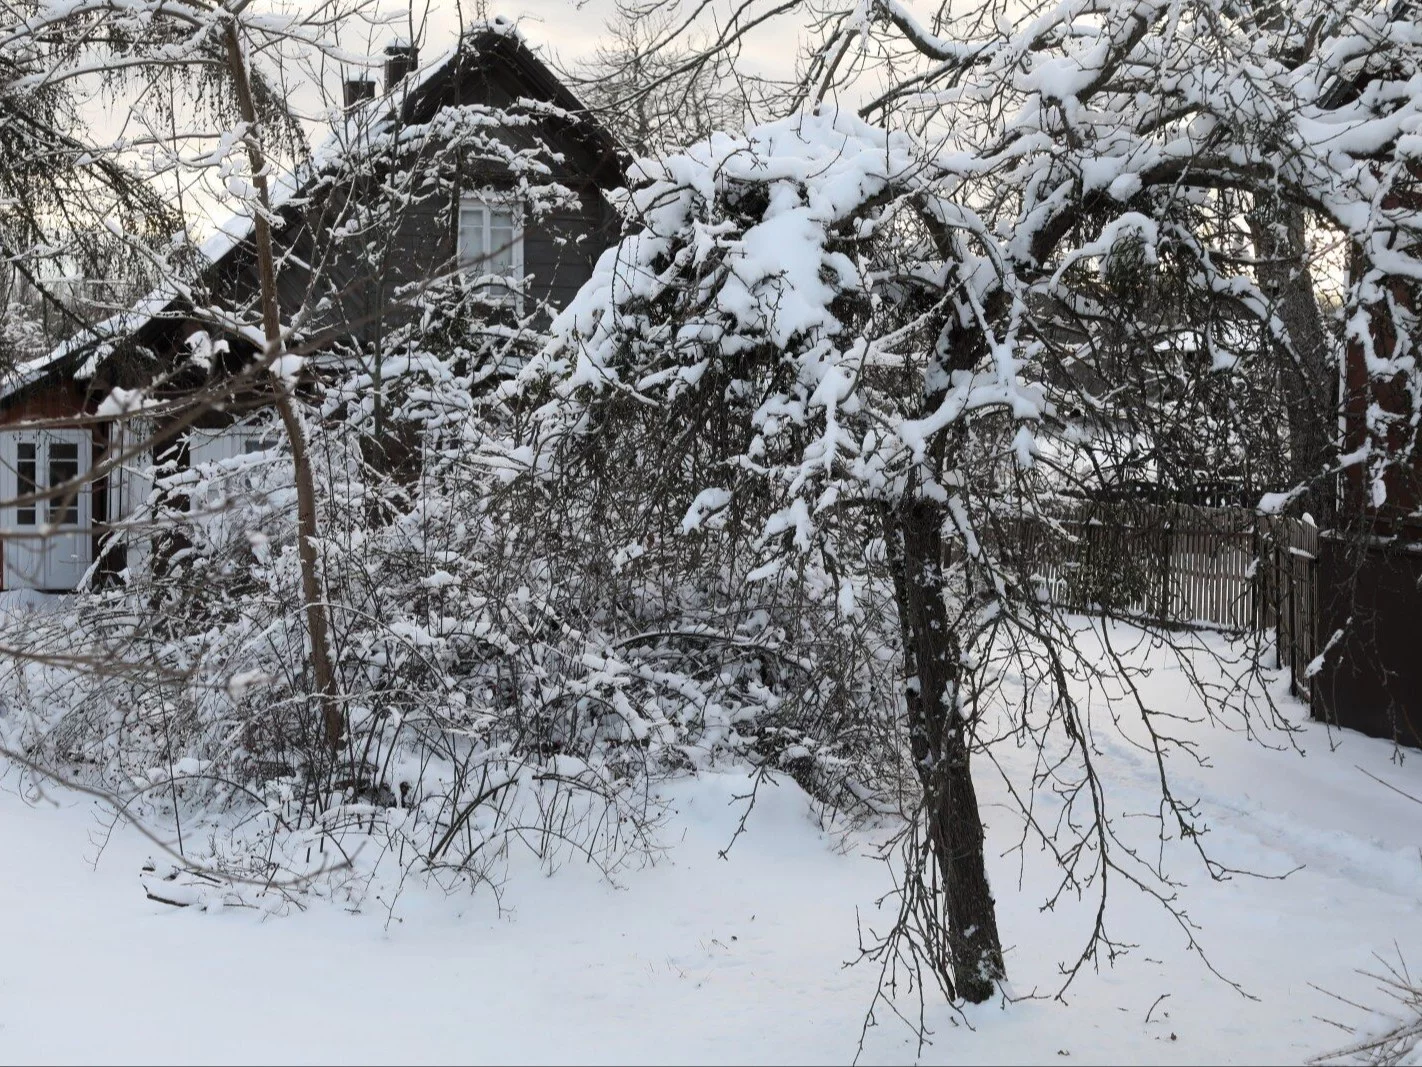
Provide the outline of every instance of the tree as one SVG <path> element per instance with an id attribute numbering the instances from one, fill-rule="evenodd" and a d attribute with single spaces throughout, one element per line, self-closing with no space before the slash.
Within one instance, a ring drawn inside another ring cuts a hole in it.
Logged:
<path id="1" fill-rule="evenodd" d="M 76 45 L 57 45 L 55 36 L 45 30 L 47 6 L 35 0 L 23 0 L 7 6 L 6 40 L 0 47 L 0 143 L 5 161 L 0 167 L 0 197 L 7 207 L 0 220 L 0 248 L 7 262 L 7 308 L 21 295 L 35 305 L 36 317 L 45 324 L 44 337 L 51 345 L 118 309 L 101 298 L 97 307 L 73 296 L 72 283 L 83 278 L 141 285 L 153 279 L 152 261 L 134 245 L 132 237 L 161 246 L 181 222 L 172 208 L 122 153 L 92 153 L 84 131 L 82 98 L 71 75 Z M 120 284 L 121 291 L 104 295 L 126 307 L 127 285 Z"/>
<path id="2" fill-rule="evenodd" d="M 756 115 L 769 110 L 769 101 L 784 92 L 766 80 L 739 69 L 734 56 L 679 40 L 675 16 L 630 0 L 619 0 L 614 16 L 608 21 L 606 34 L 593 59 L 567 74 L 586 104 L 614 130 L 631 153 L 641 156 L 702 140 L 716 130 L 739 129 Z"/>
<path id="3" fill-rule="evenodd" d="M 9 664 L 21 692 L 35 674 L 63 698 L 27 701 L 1 724 L 0 743 L 29 767 L 62 771 L 76 761 L 129 812 L 162 794 L 177 827 L 179 863 L 251 877 L 326 870 L 320 853 L 347 832 L 385 837 L 375 859 L 476 883 L 520 841 L 557 863 L 561 841 L 607 866 L 629 849 L 645 849 L 657 807 L 646 786 L 704 733 L 708 752 L 728 744 L 729 715 L 752 703 L 739 690 L 766 691 L 751 652 L 687 638 L 696 661 L 684 671 L 654 642 L 620 632 L 651 600 L 574 583 L 568 543 L 528 518 L 544 514 L 477 459 L 483 436 L 518 411 L 489 411 L 490 391 L 539 339 L 543 294 L 521 293 L 526 278 L 479 279 L 477 257 L 430 263 L 430 232 L 455 235 L 461 194 L 495 183 L 517 200 L 528 222 L 586 206 L 598 188 L 570 189 L 547 130 L 577 139 L 579 119 L 546 99 L 500 105 L 395 93 L 340 114 L 334 143 L 278 180 L 262 100 L 281 100 L 232 22 L 217 19 L 213 48 L 193 52 L 236 97 L 231 127 L 218 126 L 200 166 L 220 166 L 247 208 L 221 235 L 239 243 L 219 270 L 255 276 L 253 307 L 210 268 L 191 278 L 168 272 L 161 297 L 192 358 L 162 365 L 160 376 L 109 396 L 102 414 L 162 420 L 122 457 L 171 441 L 212 409 L 259 414 L 242 456 L 200 463 L 194 437 L 148 466 L 154 490 L 124 532 L 158 530 L 168 549 L 130 564 L 120 585 L 85 590 L 70 613 L 15 638 L 31 661 Z M 233 798 L 255 805 L 253 819 L 215 859 L 182 838 L 190 803 L 206 811 Z M 412 215 L 422 244 L 401 277 L 384 268 Z M 474 28 L 482 43 L 505 51 L 519 42 L 503 21 Z M 300 355 L 328 344 L 342 357 L 313 370 Z M 393 441 L 409 443 L 408 463 L 392 459 Z M 155 886 L 158 899 L 180 900 L 171 886 Z"/>
<path id="4" fill-rule="evenodd" d="M 44 226 L 54 214 L 81 251 L 93 244 L 82 235 L 96 230 L 149 270 L 160 293 L 189 304 L 188 314 L 241 337 L 249 328 L 240 310 L 192 307 L 193 251 L 157 182 L 136 167 L 135 149 L 146 149 L 158 176 L 220 167 L 252 220 L 261 298 L 256 336 L 263 338 L 261 355 L 241 372 L 247 380 L 270 380 L 270 394 L 289 436 L 301 522 L 300 538 L 308 655 L 327 744 L 334 756 L 344 731 L 329 647 L 329 626 L 316 555 L 319 532 L 310 463 L 291 391 L 298 364 L 285 357 L 286 326 L 276 296 L 277 265 L 271 238 L 273 212 L 268 163 L 280 149 L 303 145 L 295 122 L 282 97 L 257 69 L 256 55 L 295 42 L 320 50 L 329 26 L 352 16 L 359 6 L 324 5 L 308 15 L 275 21 L 246 14 L 246 5 L 156 4 L 145 6 L 99 3 L 78 8 L 40 2 L 27 6 L 0 46 L 0 69 L 5 70 L 6 129 L 20 144 L 5 173 L 21 208 L 7 240 L 15 244 L 12 262 L 24 263 L 31 254 L 49 254 Z M 75 103 L 80 85 L 134 93 L 162 102 L 175 83 L 188 89 L 181 115 L 170 94 L 160 114 L 172 120 L 168 130 L 147 116 L 145 137 L 112 140 L 80 119 Z M 200 390 L 171 404 L 163 438 L 171 440 L 214 404 L 214 394 Z M 156 442 L 140 441 L 98 463 L 81 478 L 96 479 Z M 128 415 L 147 406 L 141 395 L 130 395 L 119 412 Z M 203 146 L 195 164 L 183 152 L 193 141 Z M 55 494 L 76 494 L 78 484 L 52 488 Z M 124 213 L 142 213 L 143 226 L 134 226 Z"/>
<path id="5" fill-rule="evenodd" d="M 930 27 L 893 0 L 820 13 L 826 32 L 803 86 L 821 100 L 841 81 L 845 54 L 893 56 L 886 83 L 855 117 L 823 104 L 737 136 L 721 134 L 639 171 L 629 203 L 630 231 L 554 329 L 558 338 L 526 381 L 561 398 L 544 409 L 547 455 L 574 452 L 593 426 L 612 437 L 663 410 L 704 410 L 711 439 L 687 430 L 686 449 L 712 448 L 704 483 L 675 503 L 690 528 L 729 508 L 764 515 L 751 546 L 771 574 L 796 552 L 854 559 L 853 515 L 876 511 L 902 635 L 906 735 L 924 798 L 900 927 L 950 995 L 986 1000 L 1004 970 L 970 761 L 991 755 L 993 698 L 1010 672 L 1040 680 L 1048 708 L 1021 707 L 1007 730 L 1041 745 L 1050 771 L 1029 782 L 1008 782 L 1028 832 L 1059 858 L 1065 889 L 1093 884 L 1103 906 L 1077 968 L 1101 950 L 1117 951 L 1104 926 L 1107 884 L 1121 878 L 1171 905 L 1167 874 L 1117 838 L 1092 758 L 1092 726 L 1070 690 L 1073 675 L 1120 672 L 1123 663 L 1108 647 L 1101 663 L 1082 651 L 1064 611 L 1039 589 L 1025 527 L 1053 536 L 1052 501 L 1101 484 L 1089 447 L 1104 425 L 1158 426 L 1170 419 L 1166 396 L 1142 379 L 1155 368 L 1119 359 L 1099 391 L 1072 366 L 1077 354 L 1130 344 L 1153 352 L 1160 322 L 1141 310 L 1144 293 L 1225 321 L 1252 322 L 1301 369 L 1318 358 L 1266 290 L 1269 271 L 1235 255 L 1248 204 L 1277 204 L 1285 220 L 1307 210 L 1349 246 L 1356 265 L 1341 314 L 1351 341 L 1372 350 L 1377 320 L 1401 341 L 1371 364 L 1371 389 L 1400 380 L 1418 397 L 1411 306 L 1388 287 L 1416 288 L 1419 215 L 1390 194 L 1412 183 L 1417 98 L 1405 86 L 1416 61 L 1410 5 L 1305 5 L 1283 26 L 1242 20 L 1229 4 L 1177 5 L 1149 0 L 939 9 Z M 1203 851 L 1198 812 L 1173 793 L 1166 767 L 1176 743 L 1169 721 L 1135 695 L 1132 700 L 1161 773 L 1161 832 L 1194 840 L 1213 876 L 1228 874 Z M 1415 462 L 1415 433 L 1374 438 L 1367 459 L 1372 479 Z M 1251 362 L 1217 334 L 1207 337 L 1211 374 L 1233 393 Z M 1032 799 L 1047 787 L 1085 816 L 1043 826 Z M 1303 400 L 1285 370 L 1274 372 L 1292 412 Z M 1308 489 L 1285 482 L 1273 501 Z"/>

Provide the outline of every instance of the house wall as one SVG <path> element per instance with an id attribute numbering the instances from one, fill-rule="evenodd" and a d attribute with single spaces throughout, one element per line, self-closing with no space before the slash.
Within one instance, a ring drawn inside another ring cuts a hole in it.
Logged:
<path id="1" fill-rule="evenodd" d="M 571 125 L 551 120 L 538 127 L 507 130 L 503 139 L 517 150 L 533 149 L 541 142 L 561 157 L 553 161 L 550 178 L 576 192 L 578 204 L 561 208 L 540 219 L 529 217 L 525 230 L 524 252 L 526 269 L 532 276 L 531 295 L 561 308 L 569 302 L 590 276 L 598 255 L 616 238 L 619 222 L 594 178 L 607 165 L 574 136 Z M 475 64 L 458 81 L 455 95 L 459 103 L 509 108 L 520 98 L 532 95 L 514 67 L 496 62 Z M 477 185 L 485 175 L 476 171 L 464 177 L 465 185 Z M 453 228 L 448 234 L 447 254 L 453 254 Z"/>
<path id="2" fill-rule="evenodd" d="M 460 193 L 488 187 L 511 188 L 511 174 L 482 160 L 459 161 L 453 174 L 430 172 L 426 189 L 362 240 L 330 241 L 331 224 L 351 217 L 350 207 L 374 201 L 369 189 L 352 180 L 337 180 L 309 198 L 284 207 L 274 236 L 280 263 L 278 285 L 284 318 L 323 309 L 305 322 L 304 351 L 355 344 L 367 351 L 381 343 L 384 333 L 417 313 L 398 299 L 402 287 L 417 286 L 452 267 L 457 241 L 457 204 Z M 501 136 L 515 151 L 546 144 L 556 158 L 548 178 L 575 192 L 575 201 L 539 218 L 524 206 L 523 257 L 530 305 L 565 306 L 588 279 L 598 256 L 616 237 L 619 221 L 607 202 L 603 187 L 620 179 L 610 145 L 566 118 L 551 116 L 539 125 L 501 131 Z M 161 394 L 173 399 L 237 369 L 250 355 L 250 347 L 233 340 L 227 357 L 217 359 L 210 373 L 191 364 L 185 342 L 197 323 L 156 316 L 121 346 L 124 355 L 105 357 L 105 381 L 79 382 L 59 372 L 10 399 L 0 411 L 0 425 L 38 419 L 62 419 L 91 413 L 112 384 L 135 386 L 151 381 L 159 369 L 167 376 Z M 536 62 L 530 67 L 504 43 L 463 58 L 418 98 L 406 121 L 426 122 L 445 104 L 482 104 L 498 108 L 526 98 L 563 100 L 566 94 Z M 212 303 L 255 315 L 260 287 L 250 243 L 226 253 L 203 280 Z M 91 487 L 94 557 L 98 557 L 108 506 L 108 485 L 102 478 Z M 229 397 L 219 408 L 203 414 L 194 425 L 216 427 L 229 422 L 253 403 L 251 397 Z M 93 429 L 93 459 L 103 455 L 108 443 L 107 426 Z M 401 159 L 397 165 L 419 175 L 420 159 Z M 123 566 L 121 550 L 106 558 L 106 566 Z M 187 447 L 177 441 L 176 463 L 187 462 Z"/>

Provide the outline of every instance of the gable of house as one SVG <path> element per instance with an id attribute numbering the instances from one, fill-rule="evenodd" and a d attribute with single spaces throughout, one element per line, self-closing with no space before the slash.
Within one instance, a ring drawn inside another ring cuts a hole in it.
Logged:
<path id="1" fill-rule="evenodd" d="M 380 236 L 379 258 L 368 261 L 351 241 L 334 257 L 330 235 L 368 195 L 353 171 L 371 163 L 361 142 L 382 142 L 393 133 L 428 126 L 442 110 L 459 107 L 544 109 L 543 122 L 498 133 L 512 152 L 530 153 L 542 144 L 549 167 L 544 180 L 567 187 L 573 198 L 543 215 L 525 213 L 521 258 L 529 276 L 527 304 L 562 307 L 589 276 L 597 256 L 616 234 L 619 221 L 605 194 L 622 183 L 628 160 L 614 137 L 589 113 L 507 21 L 496 19 L 466 34 L 459 46 L 392 85 L 336 128 L 307 165 L 273 180 L 273 204 L 278 217 L 274 235 L 282 268 L 279 283 L 285 316 L 326 299 L 334 306 L 322 327 L 329 338 L 361 332 L 375 316 L 388 313 L 401 291 L 451 267 L 458 243 L 458 194 L 487 185 L 513 187 L 507 169 L 474 163 L 444 195 L 413 198 Z M 198 324 L 185 312 L 189 300 L 167 286 L 0 381 L 0 411 L 26 393 L 67 378 L 95 379 L 105 392 L 114 385 L 136 386 L 153 374 L 152 357 L 172 357 Z M 255 308 L 259 289 L 249 216 L 239 213 L 221 223 L 200 249 L 209 263 L 195 287 L 203 300 L 238 310 Z M 416 150 L 399 164 L 416 172 L 431 163 Z"/>
<path id="2" fill-rule="evenodd" d="M 275 236 L 283 260 L 279 283 L 284 314 L 320 306 L 324 316 L 306 322 L 304 343 L 320 348 L 327 339 L 373 343 L 409 310 L 409 293 L 455 268 L 460 246 L 461 200 L 489 193 L 519 210 L 516 266 L 528 279 L 520 295 L 522 310 L 563 306 L 586 281 L 598 254 L 616 235 L 619 222 L 605 194 L 621 183 L 626 161 L 616 143 L 514 32 L 504 24 L 467 35 L 461 48 L 393 86 L 340 124 L 331 147 L 316 154 L 325 168 L 290 197 Z M 253 307 L 260 287 L 243 218 L 230 252 L 219 258 L 212 281 L 212 295 L 231 306 Z M 501 111 L 529 124 L 497 127 L 498 151 L 451 153 L 446 149 L 449 114 L 460 112 L 497 120 Z M 525 190 L 530 182 L 566 189 L 566 197 L 546 211 L 534 211 Z M 534 159 L 539 173 L 518 175 L 498 157 Z"/>

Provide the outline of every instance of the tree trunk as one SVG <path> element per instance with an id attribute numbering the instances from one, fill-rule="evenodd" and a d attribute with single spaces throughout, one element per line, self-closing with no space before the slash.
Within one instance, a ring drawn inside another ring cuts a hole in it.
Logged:
<path id="1" fill-rule="evenodd" d="M 294 406 L 289 385 L 273 373 L 273 388 L 276 406 L 291 444 L 298 514 L 298 549 L 304 610 L 314 684 L 320 700 L 325 743 L 333 759 L 339 751 L 344 729 L 344 718 L 338 700 L 334 667 L 330 651 L 328 619 L 320 579 L 316 545 L 319 535 L 315 487 L 304 432 Z M 239 110 L 246 127 L 244 141 L 260 206 L 254 213 L 254 228 L 267 365 L 276 368 L 283 347 L 270 222 L 271 206 L 264 154 L 257 138 L 258 121 L 247 68 L 235 21 L 229 19 L 226 26 L 226 47 Z"/>
<path id="2" fill-rule="evenodd" d="M 1305 213 L 1295 205 L 1278 202 L 1259 204 L 1247 217 L 1257 256 L 1259 279 L 1289 337 L 1290 345 L 1274 344 L 1277 370 L 1287 410 L 1290 451 L 1290 475 L 1296 484 L 1309 487 L 1303 503 L 1322 525 L 1330 524 L 1336 507 L 1330 484 L 1319 480 L 1324 471 L 1332 467 L 1335 432 L 1335 372 L 1328 357 L 1329 341 L 1322 319 L 1307 258 Z"/>
<path id="3" fill-rule="evenodd" d="M 1005 971 L 993 899 L 985 868 L 984 833 L 971 774 L 968 722 L 958 711 L 961 658 L 956 636 L 951 630 L 945 600 L 942 529 L 945 513 L 940 505 L 923 500 L 911 502 L 889 520 L 890 543 L 895 545 L 895 584 L 909 676 L 907 691 L 911 749 L 924 793 L 928 837 L 942 885 L 948 959 L 937 961 L 944 979 L 949 978 L 958 995 L 975 1004 L 987 1000 Z"/>

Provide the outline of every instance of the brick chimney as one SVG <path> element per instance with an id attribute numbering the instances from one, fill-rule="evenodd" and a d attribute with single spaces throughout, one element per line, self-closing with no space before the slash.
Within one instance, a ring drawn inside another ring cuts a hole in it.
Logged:
<path id="1" fill-rule="evenodd" d="M 373 98 L 375 94 L 375 81 L 365 78 L 345 80 L 343 84 L 343 101 L 345 109 L 349 110 L 364 102 Z"/>
<path id="2" fill-rule="evenodd" d="M 388 45 L 384 50 L 385 58 L 385 81 L 384 92 L 389 93 L 399 81 L 416 69 L 418 62 L 418 48 L 410 44 L 399 43 Z"/>

